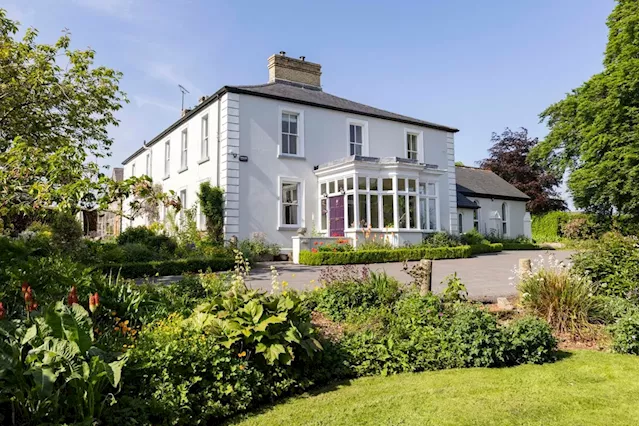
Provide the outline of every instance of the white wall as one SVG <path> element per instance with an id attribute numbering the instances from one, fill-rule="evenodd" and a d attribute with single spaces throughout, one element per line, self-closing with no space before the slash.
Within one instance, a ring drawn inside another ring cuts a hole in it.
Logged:
<path id="1" fill-rule="evenodd" d="M 152 163 L 151 178 L 155 184 L 161 184 L 164 191 L 174 190 L 178 196 L 181 189 L 187 189 L 187 209 L 198 203 L 197 198 L 200 182 L 208 180 L 215 186 L 218 178 L 218 143 L 217 139 L 218 101 L 214 101 L 187 122 L 178 127 L 168 135 L 128 162 L 124 167 L 124 178 L 126 179 L 132 176 L 132 168 L 135 163 L 135 176 L 143 176 L 146 172 L 146 155 L 150 150 L 152 154 Z M 209 160 L 202 163 L 201 152 L 201 127 L 202 119 L 207 114 L 209 119 Z M 187 169 L 179 173 L 181 165 L 181 133 L 187 128 L 188 142 Z M 164 172 L 165 146 L 166 141 L 170 141 L 170 167 L 169 176 L 167 179 Z M 132 223 L 128 219 L 123 219 L 123 227 L 145 225 L 145 218 L 139 217 Z M 160 207 L 161 220 L 164 208 Z M 125 201 L 125 209 L 129 203 Z"/>
<path id="2" fill-rule="evenodd" d="M 497 212 L 501 217 L 502 213 L 501 207 L 503 203 L 507 204 L 508 221 L 507 228 L 507 237 L 514 238 L 521 235 L 525 235 L 524 223 L 524 219 L 526 211 L 526 202 L 520 201 L 507 200 L 483 198 L 476 198 L 468 196 L 471 201 L 477 201 L 481 209 L 478 209 L 480 230 L 481 234 L 489 234 L 493 231 L 497 235 L 501 235 L 501 221 L 491 220 L 492 212 Z M 459 209 L 457 211 L 463 213 L 463 233 L 473 229 L 473 209 Z"/>
<path id="3" fill-rule="evenodd" d="M 329 162 L 349 155 L 348 130 L 347 118 L 352 118 L 367 122 L 369 147 L 363 154 L 374 157 L 405 156 L 405 129 L 422 132 L 422 161 L 436 165 L 441 169 L 447 169 L 449 161 L 447 141 L 452 139 L 452 134 L 442 131 L 374 118 L 247 95 L 240 95 L 240 139 L 239 154 L 249 156 L 248 162 L 240 164 L 240 238 L 247 238 L 254 232 L 265 232 L 269 240 L 280 244 L 285 248 L 291 247 L 291 237 L 295 235 L 295 230 L 278 230 L 278 176 L 302 179 L 305 202 L 304 225 L 310 232 L 313 226 L 312 219 L 316 220 L 318 206 L 317 181 L 313 171 L 313 166 Z M 279 125 L 281 108 L 302 111 L 304 115 L 304 159 L 294 158 L 278 158 L 278 147 L 280 143 Z M 449 192 L 449 178 L 445 173 L 439 180 L 441 227 L 449 231 L 450 204 L 447 196 Z"/>

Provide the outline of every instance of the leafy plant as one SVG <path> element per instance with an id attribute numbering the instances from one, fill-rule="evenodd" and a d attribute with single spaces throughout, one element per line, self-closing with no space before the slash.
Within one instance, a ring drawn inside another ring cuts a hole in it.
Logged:
<path id="1" fill-rule="evenodd" d="M 466 301 L 468 294 L 467 289 L 463 282 L 457 275 L 455 272 L 454 274 L 446 276 L 443 282 L 446 286 L 443 292 L 442 297 L 445 302 Z"/>
<path id="2" fill-rule="evenodd" d="M 204 182 L 200 184 L 200 191 L 198 195 L 201 207 L 206 219 L 206 227 L 209 238 L 215 243 L 222 244 L 224 236 L 223 232 L 224 206 L 224 191 L 222 188 L 213 186 L 208 182 Z"/>
<path id="3" fill-rule="evenodd" d="M 434 232 L 436 233 L 427 234 L 422 241 L 421 246 L 428 247 L 453 247 L 461 245 L 460 238 L 456 236 L 450 234 L 446 232 Z"/>
<path id="4" fill-rule="evenodd" d="M 80 422 L 92 423 L 101 417 L 103 409 L 115 401 L 113 396 L 120 384 L 122 368 L 127 357 L 106 354 L 94 346 L 93 323 L 88 313 L 77 303 L 70 307 L 58 302 L 44 310 L 42 316 L 35 316 L 33 321 L 0 322 L 0 401 L 1 412 L 7 416 L 4 420 L 20 424 Z"/>
<path id="5" fill-rule="evenodd" d="M 264 259 L 273 260 L 273 257 L 279 255 L 281 247 L 277 244 L 267 242 L 265 233 L 253 233 L 250 239 L 241 240 L 238 247 L 243 254 L 250 259 Z"/>
<path id="6" fill-rule="evenodd" d="M 549 326 L 545 321 L 535 317 L 527 316 L 510 323 L 505 329 L 507 345 L 506 357 L 509 364 L 515 365 L 526 363 L 532 363 L 539 364 L 550 361 L 555 359 L 555 351 L 557 343 Z"/>
<path id="7" fill-rule="evenodd" d="M 300 253 L 299 263 L 307 265 L 337 265 L 360 264 L 391 262 L 426 259 L 443 259 L 462 258 L 471 256 L 471 248 L 468 246 L 459 246 L 457 247 L 423 248 L 421 247 L 399 248 L 379 250 L 360 250 L 341 252 L 316 252 L 303 250 Z"/>
<path id="8" fill-rule="evenodd" d="M 461 241 L 463 244 L 470 245 L 488 244 L 489 242 L 484 235 L 483 235 L 478 231 L 472 228 L 471 230 L 461 235 Z"/>
<path id="9" fill-rule="evenodd" d="M 608 328 L 613 338 L 612 347 L 615 352 L 639 355 L 639 346 L 638 331 L 640 326 L 639 321 L 638 309 L 636 308 L 626 314 L 622 317 L 613 325 Z"/>

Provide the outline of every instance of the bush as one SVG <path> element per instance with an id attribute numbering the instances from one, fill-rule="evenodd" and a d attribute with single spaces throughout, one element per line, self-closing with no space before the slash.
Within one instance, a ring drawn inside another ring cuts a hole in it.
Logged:
<path id="1" fill-rule="evenodd" d="M 596 226 L 590 218 L 586 217 L 573 217 L 563 224 L 561 230 L 563 238 L 576 239 L 586 239 L 595 237 L 597 234 Z"/>
<path id="2" fill-rule="evenodd" d="M 471 251 L 473 255 L 477 254 L 488 253 L 501 252 L 503 249 L 503 243 L 490 243 L 488 244 L 473 244 L 469 247 L 471 247 Z"/>
<path id="3" fill-rule="evenodd" d="M 593 311 L 597 302 L 593 296 L 594 286 L 588 278 L 577 274 L 567 266 L 551 261 L 549 265 L 545 265 L 541 262 L 534 268 L 534 272 L 524 274 L 519 277 L 520 281 L 518 289 L 522 296 L 522 303 L 528 311 L 544 319 L 559 333 L 566 333 L 576 336 L 581 336 L 592 331 L 590 321 L 590 315 Z"/>
<path id="4" fill-rule="evenodd" d="M 441 259 L 464 258 L 471 256 L 471 248 L 468 246 L 460 246 L 456 247 L 428 248 L 404 248 L 381 250 L 358 250 L 350 252 L 321 252 L 301 251 L 299 261 L 301 264 L 312 265 L 337 265 L 394 262 L 409 260 L 432 259 Z"/>
<path id="5" fill-rule="evenodd" d="M 166 235 L 160 234 L 156 234 L 148 228 L 143 226 L 139 226 L 137 227 L 130 227 L 124 230 L 117 238 L 117 242 L 119 245 L 132 244 L 141 244 L 158 253 L 170 256 L 175 253 L 177 246 L 176 240 Z"/>
<path id="6" fill-rule="evenodd" d="M 277 244 L 273 243 L 267 243 L 266 236 L 264 233 L 253 233 L 250 239 L 246 239 L 239 242 L 238 248 L 244 255 L 246 257 L 252 260 L 273 260 L 274 257 L 280 254 L 281 247 Z"/>
<path id="7" fill-rule="evenodd" d="M 181 275 L 187 273 L 193 273 L 210 269 L 212 271 L 226 271 L 232 269 L 234 264 L 234 259 L 230 257 L 215 257 L 211 258 L 192 258 L 160 261 L 140 262 L 117 264 L 103 264 L 96 267 L 95 270 L 101 270 L 106 273 L 118 274 L 124 278 L 135 278 L 155 276 Z"/>
<path id="8" fill-rule="evenodd" d="M 543 247 L 539 245 L 534 243 L 518 242 L 502 242 L 503 250 L 544 250 L 542 249 L 549 250 L 554 250 L 550 247 Z"/>
<path id="9" fill-rule="evenodd" d="M 567 222 L 577 219 L 582 219 L 589 220 L 590 216 L 584 213 L 558 211 L 554 211 L 540 215 L 534 215 L 532 219 L 532 233 L 534 241 L 543 242 L 555 242 L 559 241 L 563 238 L 570 238 L 563 234 L 563 229 Z M 572 231 L 575 226 L 574 224 L 571 228 Z"/>
<path id="10" fill-rule="evenodd" d="M 638 312 L 637 308 L 632 311 L 630 311 L 622 317 L 613 325 L 609 329 L 613 339 L 612 343 L 612 347 L 615 352 L 631 354 L 639 355 L 638 331 L 640 326 Z"/>
<path id="11" fill-rule="evenodd" d="M 529 363 L 539 364 L 554 360 L 557 342 L 548 324 L 544 321 L 538 318 L 529 316 L 517 320 L 508 325 L 505 329 L 506 339 L 508 346 L 506 357 L 508 363 L 514 365 Z"/>
<path id="12" fill-rule="evenodd" d="M 461 245 L 460 238 L 456 236 L 450 234 L 446 232 L 435 232 L 437 233 L 427 234 L 423 240 L 420 246 L 433 248 L 440 247 L 453 247 Z"/>
<path id="13" fill-rule="evenodd" d="M 206 218 L 206 226 L 209 237 L 216 244 L 222 244 L 224 235 L 223 231 L 224 209 L 224 189 L 212 186 L 209 182 L 202 182 L 200 185 L 200 191 L 198 195 L 202 211 Z"/>
<path id="14" fill-rule="evenodd" d="M 490 242 L 480 232 L 475 229 L 473 229 L 461 235 L 460 239 L 461 239 L 462 244 L 470 245 L 486 244 Z"/>
<path id="15" fill-rule="evenodd" d="M 160 254 L 147 246 L 139 243 L 126 243 L 119 247 L 119 252 L 121 251 L 122 255 L 121 261 L 124 263 L 145 262 L 159 260 L 162 258 Z M 107 253 L 112 256 L 120 253 L 112 252 Z"/>
<path id="16" fill-rule="evenodd" d="M 381 306 L 390 306 L 400 295 L 400 286 L 398 281 L 388 276 L 384 273 L 378 274 L 371 272 L 365 278 L 358 280 L 338 280 L 330 282 L 323 281 L 324 287 L 318 291 L 314 298 L 317 310 L 324 313 L 334 320 L 339 321 L 344 319 L 353 311 L 360 311 Z"/>
<path id="17" fill-rule="evenodd" d="M 601 294 L 626 297 L 637 292 L 639 275 L 638 256 L 638 244 L 637 237 L 625 237 L 616 233 L 607 233 L 599 240 L 594 248 L 577 254 L 573 258 L 575 272 L 582 274 L 587 274 L 596 285 L 597 292 Z"/>

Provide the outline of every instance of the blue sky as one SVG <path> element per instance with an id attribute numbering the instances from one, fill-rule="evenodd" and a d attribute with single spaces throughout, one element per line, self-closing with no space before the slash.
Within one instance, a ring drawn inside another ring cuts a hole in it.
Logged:
<path id="1" fill-rule="evenodd" d="M 456 158 L 471 166 L 486 156 L 492 131 L 500 132 L 506 127 L 527 127 L 531 135 L 544 138 L 546 127 L 538 122 L 538 113 L 600 70 L 607 34 L 605 20 L 615 4 L 609 0 L 461 1 L 380 2 L 316 1 L 311 2 L 245 1 L 58 0 L 3 0 L 10 16 L 40 30 L 41 42 L 53 42 L 63 28 L 71 30 L 73 47 L 96 49 L 96 62 L 124 72 L 122 87 L 131 101 L 119 114 L 121 125 L 110 133 L 115 139 L 112 158 L 106 163 L 116 166 L 134 150 L 168 126 L 180 115 L 180 83 L 192 92 L 185 102 L 194 105 L 200 95 L 212 93 L 225 84 L 259 84 L 267 81 L 267 56 L 282 50 L 295 57 L 302 55 L 323 66 L 322 87 L 329 93 L 399 113 L 460 128 L 456 138 Z"/>

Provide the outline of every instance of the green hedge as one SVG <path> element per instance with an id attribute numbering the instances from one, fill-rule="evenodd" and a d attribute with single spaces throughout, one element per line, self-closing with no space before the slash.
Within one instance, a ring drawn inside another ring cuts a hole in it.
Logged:
<path id="1" fill-rule="evenodd" d="M 563 238 L 562 231 L 562 226 L 572 219 L 581 218 L 589 219 L 589 215 L 584 213 L 559 211 L 554 211 L 541 215 L 534 215 L 532 219 L 532 236 L 535 241 L 542 242 L 555 242 L 559 241 Z"/>
<path id="2" fill-rule="evenodd" d="M 503 250 L 534 250 L 553 249 L 550 247 L 544 247 L 538 244 L 532 243 L 520 243 L 506 242 L 501 244 L 503 245 Z"/>
<path id="3" fill-rule="evenodd" d="M 185 273 L 204 271 L 210 269 L 213 271 L 224 271 L 232 269 L 234 265 L 234 259 L 230 257 L 215 257 L 211 258 L 196 258 L 182 259 L 163 261 L 138 262 L 119 264 L 102 264 L 95 269 L 101 270 L 106 273 L 112 272 L 114 274 L 120 273 L 120 276 L 124 278 L 138 278 L 148 276 L 152 276 L 181 275 Z"/>
<path id="4" fill-rule="evenodd" d="M 503 249 L 503 243 L 492 243 L 488 244 L 475 244 L 471 245 L 471 251 L 473 255 L 478 254 L 486 253 L 501 252 Z"/>
<path id="5" fill-rule="evenodd" d="M 404 248 L 381 250 L 357 250 L 349 252 L 320 252 L 314 253 L 310 251 L 300 251 L 299 263 L 307 265 L 331 265 L 362 264 L 392 262 L 408 260 L 465 258 L 471 256 L 471 246 L 458 246 L 456 247 L 424 248 Z"/>

